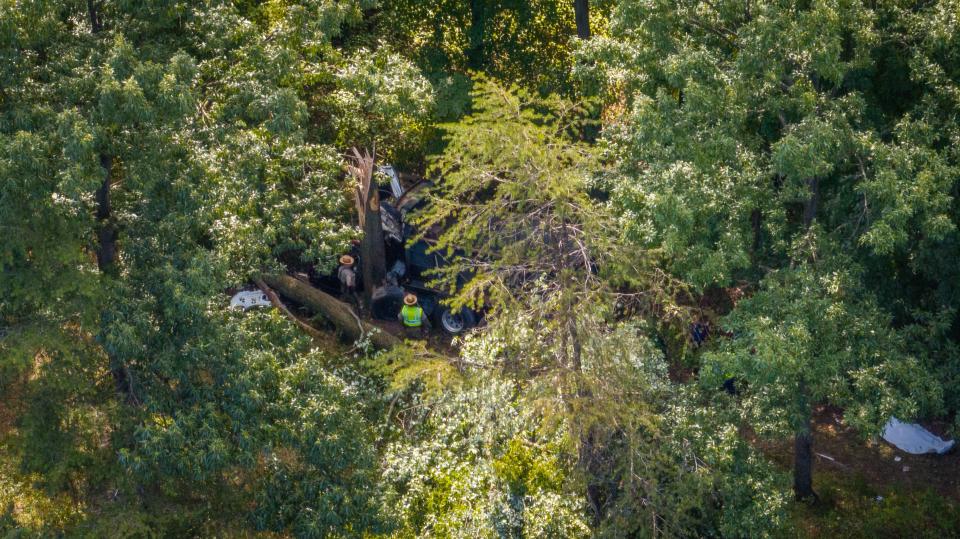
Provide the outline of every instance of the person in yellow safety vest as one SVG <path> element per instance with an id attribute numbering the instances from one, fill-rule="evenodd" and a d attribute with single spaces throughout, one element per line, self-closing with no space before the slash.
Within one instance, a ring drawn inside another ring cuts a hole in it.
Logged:
<path id="1" fill-rule="evenodd" d="M 403 300 L 404 304 L 398 316 L 398 318 L 404 326 L 405 335 L 409 338 L 421 338 L 425 329 L 429 329 L 430 323 L 423 310 L 418 304 L 418 300 L 415 294 L 406 294 Z"/>

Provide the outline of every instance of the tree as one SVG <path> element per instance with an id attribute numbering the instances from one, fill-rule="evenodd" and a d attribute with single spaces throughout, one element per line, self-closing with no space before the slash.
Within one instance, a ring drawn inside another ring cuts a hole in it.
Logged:
<path id="1" fill-rule="evenodd" d="M 589 0 L 574 0 L 574 5 L 576 24 L 577 36 L 581 39 L 589 39 L 591 36 L 589 12 Z"/>
<path id="2" fill-rule="evenodd" d="M 411 433 L 391 443 L 385 453 L 384 479 L 391 505 L 398 508 L 400 532 L 404 535 L 458 537 L 588 537 L 590 532 L 581 498 L 574 489 L 561 432 L 545 433 L 538 427 L 540 420 L 536 410 L 517 398 L 514 385 L 506 380 L 494 376 L 478 379 L 465 387 L 445 391 L 433 397 L 421 396 L 409 420 Z"/>
<path id="3" fill-rule="evenodd" d="M 287 321 L 275 313 L 248 313 L 209 321 L 206 331 L 216 336 L 205 341 L 203 370 L 191 373 L 185 369 L 169 371 L 180 376 L 184 387 L 172 389 L 154 388 L 153 419 L 137 429 L 138 446 L 121 451 L 121 462 L 138 477 L 190 499 L 207 501 L 224 509 L 231 508 L 232 489 L 244 492 L 239 499 L 246 508 L 232 510 L 247 517 L 255 529 L 289 533 L 300 537 L 361 536 L 363 532 L 380 530 L 384 523 L 379 514 L 376 460 L 371 428 L 363 416 L 361 403 L 347 395 L 345 383 L 327 372 L 325 358 Z"/>
<path id="4" fill-rule="evenodd" d="M 4 59 L 0 105 L 0 229 L 17 232 L 0 244 L 0 366 L 20 430 L 4 432 L 3 465 L 47 491 L 81 509 L 96 500 L 99 516 L 126 512 L 142 528 L 172 535 L 195 535 L 203 522 L 243 521 L 247 515 L 264 528 L 316 535 L 374 530 L 380 523 L 369 471 L 375 460 L 364 418 L 344 400 L 341 382 L 328 377 L 303 340 L 291 345 L 276 324 L 248 329 L 224 312 L 224 289 L 245 282 L 253 275 L 306 261 L 330 265 L 354 232 L 347 221 L 339 154 L 329 145 L 307 142 L 310 112 L 302 95 L 316 73 L 299 69 L 330 51 L 330 40 L 344 23 L 357 19 L 359 3 L 287 2 L 258 6 L 214 2 L 197 7 L 180 2 L 120 3 L 107 2 L 0 4 L 0 54 Z M 182 508 L 173 519 L 147 515 L 138 508 L 157 501 Z M 79 518 L 36 531 L 41 534 L 66 534 L 92 524 Z M 103 372 L 117 371 L 122 401 L 104 388 Z M 259 459 L 268 451 L 284 455 L 267 470 Z M 319 513 L 290 515 L 290 505 L 322 508 Z M 249 491 L 228 486 L 231 477 L 249 481 Z M 303 421 L 318 425 L 323 431 L 301 428 Z M 351 434 L 337 440 L 336 425 Z M 336 70 L 324 62 L 324 77 Z"/>
<path id="5" fill-rule="evenodd" d="M 892 246 L 921 251 L 927 249 L 892 231 L 888 218 L 911 215 L 915 220 L 898 225 L 928 232 L 941 249 L 950 244 L 954 228 L 948 215 L 955 178 L 951 155 L 923 145 L 915 134 L 926 127 L 949 138 L 955 126 L 934 124 L 928 106 L 939 101 L 937 86 L 924 81 L 926 69 L 911 70 L 917 86 L 899 88 L 890 73 L 905 66 L 907 56 L 928 54 L 916 37 L 903 36 L 904 49 L 883 50 L 898 67 L 872 61 L 885 36 L 900 35 L 901 28 L 890 22 L 898 17 L 932 24 L 937 10 L 908 15 L 892 4 L 880 3 L 874 9 L 862 3 L 790 6 L 761 2 L 741 7 L 695 2 L 624 3 L 617 13 L 614 37 L 597 40 L 584 50 L 584 60 L 594 59 L 599 69 L 610 99 L 620 99 L 627 117 L 608 126 L 607 137 L 619 155 L 627 181 L 620 183 L 617 199 L 640 217 L 632 232 L 641 244 L 663 246 L 673 271 L 699 287 L 727 283 L 747 269 L 783 264 L 792 241 L 815 219 L 864 260 L 891 253 Z M 913 176 L 937 177 L 938 186 L 912 183 Z M 926 192 L 918 199 L 906 193 Z"/>
<path id="6" fill-rule="evenodd" d="M 724 341 L 719 349 L 705 355 L 702 382 L 706 387 L 719 387 L 725 378 L 734 377 L 741 391 L 745 419 L 751 422 L 761 435 L 792 435 L 795 439 L 794 462 L 794 491 L 798 500 L 815 497 L 812 480 L 813 454 L 812 418 L 815 406 L 828 402 L 843 407 L 845 420 L 867 434 L 876 434 L 890 416 L 912 417 L 924 406 L 936 405 L 938 387 L 916 360 L 905 353 L 903 340 L 890 328 L 889 319 L 859 283 L 854 265 L 828 259 L 774 272 L 765 278 L 759 291 L 741 303 L 725 322 L 725 328 L 735 336 Z"/>
<path id="7" fill-rule="evenodd" d="M 627 250 L 620 234 L 622 224 L 608 206 L 593 196 L 590 188 L 603 184 L 605 168 L 594 149 L 578 141 L 580 108 L 560 99 L 539 100 L 520 90 L 483 82 L 474 90 L 474 113 L 457 124 L 445 126 L 447 149 L 433 164 L 438 179 L 425 209 L 414 217 L 419 230 L 440 230 L 435 249 L 450 262 L 434 276 L 453 296 L 454 305 L 483 306 L 487 311 L 485 328 L 465 343 L 461 355 L 466 364 L 501 372 L 522 386 L 523 403 L 543 412 L 545 428 L 562 424 L 594 529 L 614 536 L 662 530 L 681 536 L 743 529 L 743 523 L 758 514 L 771 525 L 750 528 L 761 536 L 777 526 L 783 498 L 767 493 L 775 476 L 736 436 L 732 421 L 705 416 L 701 423 L 675 427 L 697 404 L 674 396 L 662 355 L 644 335 L 650 329 L 640 320 L 618 321 L 613 308 L 620 301 L 636 302 L 650 315 L 675 316 L 672 297 L 680 291 L 651 266 L 654 256 L 639 249 Z M 717 492 L 714 480 L 689 474 L 690 461 L 716 470 L 726 510 L 721 513 L 710 509 Z M 698 433 L 717 427 L 716 438 Z"/>
<path id="8" fill-rule="evenodd" d="M 453 306 L 490 307 L 505 312 L 515 308 L 532 309 L 534 319 L 551 320 L 549 329 L 563 345 L 561 364 L 577 372 L 581 369 L 579 325 L 587 323 L 578 313 L 578 304 L 589 301 L 603 286 L 594 269 L 609 255 L 597 242 L 606 241 L 614 224 L 610 215 L 587 194 L 590 178 L 599 165 L 591 149 L 568 138 L 579 110 L 561 101 L 540 103 L 521 90 L 507 90 L 487 81 L 477 86 L 473 96 L 475 113 L 459 124 L 446 125 L 448 147 L 432 166 L 440 179 L 429 197 L 430 203 L 414 220 L 423 234 L 437 226 L 441 231 L 434 249 L 450 260 L 450 264 L 437 270 L 439 284 L 454 294 Z M 460 283 L 463 274 L 471 275 L 467 283 Z"/>
<path id="9" fill-rule="evenodd" d="M 619 246 L 619 225 L 609 207 L 591 196 L 590 189 L 604 168 L 594 149 L 577 140 L 583 109 L 559 98 L 538 99 L 517 88 L 508 90 L 490 82 L 480 82 L 473 93 L 474 113 L 461 123 L 445 126 L 447 149 L 432 165 L 439 179 L 424 210 L 413 218 L 423 235 L 439 229 L 434 249 L 450 262 L 436 271 L 436 282 L 452 295 L 451 305 L 487 309 L 488 331 L 499 339 L 500 368 L 521 379 L 537 380 L 568 417 L 581 469 L 591 476 L 601 474 L 598 468 L 605 455 L 593 449 L 607 426 L 593 414 L 610 403 L 601 391 L 606 372 L 607 338 L 617 296 L 615 284 L 632 283 L 641 289 L 642 302 L 670 304 L 666 288 L 650 268 L 644 251 L 624 252 Z M 590 481 L 586 490 L 596 521 L 612 493 L 603 483 Z"/>
<path id="10" fill-rule="evenodd" d="M 363 235 L 360 248 L 361 267 L 364 281 L 364 296 L 367 309 L 371 309 L 371 300 L 374 289 L 383 285 L 386 275 L 386 259 L 384 238 L 380 213 L 379 188 L 374 168 L 375 154 L 362 154 L 354 147 L 349 157 L 350 163 L 347 168 L 350 177 L 354 183 L 355 204 Z"/>
<path id="11" fill-rule="evenodd" d="M 374 51 L 360 50 L 335 67 L 336 89 L 317 105 L 329 111 L 334 130 L 333 137 L 337 146 L 343 148 L 360 148 L 373 157 L 374 153 L 387 163 L 416 154 L 422 144 L 434 104 L 433 89 L 413 63 L 387 47 L 383 47 Z"/>
<path id="12" fill-rule="evenodd" d="M 570 75 L 576 36 L 589 37 L 591 25 L 601 33 L 614 1 L 600 0 L 590 3 L 584 0 L 487 0 L 455 1 L 398 0 L 384 4 L 375 18 L 375 31 L 398 51 L 402 51 L 421 68 L 442 99 L 438 99 L 438 109 L 449 107 L 460 114 L 443 116 L 444 121 L 457 120 L 469 111 L 466 104 L 470 83 L 464 76 L 470 72 L 482 73 L 505 84 L 517 84 L 540 94 L 556 93 L 567 96 L 581 95 L 578 86 Z M 451 107 L 451 100 L 458 105 Z"/>
<path id="13" fill-rule="evenodd" d="M 622 178 L 611 182 L 611 198 L 628 217 L 627 233 L 635 244 L 658 252 L 670 274 L 691 284 L 695 292 L 738 285 L 759 290 L 756 303 L 741 302 L 731 315 L 732 326 L 761 331 L 754 325 L 769 322 L 772 332 L 803 329 L 817 345 L 784 336 L 783 358 L 770 353 L 756 365 L 789 361 L 822 375 L 813 364 L 822 361 L 832 366 L 831 377 L 852 378 L 870 355 L 865 348 L 844 352 L 814 317 L 829 304 L 852 314 L 843 323 L 868 321 L 880 333 L 892 324 L 906 343 L 888 349 L 890 364 L 907 364 L 912 354 L 931 371 L 956 373 L 955 359 L 946 359 L 941 343 L 957 339 L 940 332 L 940 314 L 954 317 L 944 298 L 953 296 L 933 283 L 953 278 L 953 270 L 907 260 L 952 252 L 957 244 L 957 156 L 944 145 L 958 129 L 942 112 L 942 78 L 931 73 L 956 71 L 954 31 L 923 37 L 915 32 L 942 24 L 943 5 L 907 10 L 893 2 L 825 2 L 809 4 L 622 1 L 611 22 L 611 37 L 595 39 L 581 48 L 580 72 L 599 83 L 607 99 L 609 120 L 604 136 L 619 163 Z M 826 390 L 820 381 L 792 379 L 810 385 L 798 392 L 809 407 L 820 402 L 849 401 L 842 391 Z M 935 413 L 941 406 L 920 385 L 909 384 L 900 404 L 913 402 L 920 413 Z M 825 291 L 831 271 L 846 267 L 839 278 L 846 289 L 864 297 L 863 301 Z M 771 296 L 806 313 L 796 325 L 777 316 Z M 804 406 L 793 402 L 793 434 L 806 431 Z M 723 346 L 746 360 L 751 340 L 742 337 Z M 762 385 L 771 371 L 749 372 L 744 382 Z M 870 432 L 887 420 L 878 413 L 871 428 L 851 415 L 848 419 Z M 801 468 L 798 495 L 810 494 Z M 801 435 L 797 446 L 801 462 L 808 445 Z M 763 303 L 769 310 L 743 312 Z M 885 377 L 900 371 L 878 368 Z M 929 347 L 934 333 L 940 342 Z"/>

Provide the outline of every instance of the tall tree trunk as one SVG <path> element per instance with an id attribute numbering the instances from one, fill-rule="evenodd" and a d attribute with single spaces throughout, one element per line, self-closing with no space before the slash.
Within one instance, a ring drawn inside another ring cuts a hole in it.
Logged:
<path id="1" fill-rule="evenodd" d="M 805 428 L 795 434 L 794 465 L 793 477 L 794 481 L 793 489 L 797 500 L 806 500 L 811 499 L 815 500 L 817 496 L 813 489 L 812 482 L 813 460 L 812 446 L 813 440 L 811 419 L 808 413 Z"/>
<path id="2" fill-rule="evenodd" d="M 99 272 L 114 279 L 118 274 L 116 260 L 118 232 L 113 221 L 111 191 L 114 158 L 106 154 L 100 154 L 100 162 L 104 176 L 101 184 L 94 195 L 97 205 L 96 217 L 98 224 L 98 244 L 96 254 Z M 118 392 L 124 394 L 129 403 L 138 404 L 139 400 L 136 395 L 133 375 L 127 365 L 108 350 L 107 354 L 110 360 L 111 372 Z M 105 315 L 100 323 L 106 328 Z"/>
<path id="3" fill-rule="evenodd" d="M 102 29 L 102 20 L 96 4 L 96 0 L 87 0 L 88 15 L 90 20 L 91 28 L 91 32 L 95 34 L 99 33 Z"/>
<path id="4" fill-rule="evenodd" d="M 575 16 L 577 35 L 580 39 L 590 39 L 591 35 L 589 20 L 589 0 L 574 0 Z"/>
<path id="5" fill-rule="evenodd" d="M 98 239 L 97 260 L 99 269 L 103 274 L 115 275 L 116 243 L 118 234 L 112 218 L 111 189 L 111 179 L 113 168 L 113 157 L 105 154 L 101 154 L 100 161 L 104 176 L 103 180 L 95 195 L 97 205 Z"/>
<path id="6" fill-rule="evenodd" d="M 366 308 L 370 311 L 372 295 L 375 288 L 383 285 L 386 275 L 386 255 L 380 211 L 379 190 L 374 177 L 374 168 L 375 156 L 371 153 L 362 153 L 354 147 L 352 159 L 353 163 L 347 169 L 356 181 L 356 203 L 363 236 L 360 247 L 360 266 L 364 283 L 364 297 Z"/>
<path id="7" fill-rule="evenodd" d="M 381 219 L 378 189 L 375 181 L 371 181 L 366 200 L 362 242 L 360 246 L 360 262 L 364 283 L 364 297 L 366 308 L 370 312 L 372 295 L 375 288 L 383 285 L 386 277 L 386 254 Z"/>
<path id="8" fill-rule="evenodd" d="M 594 526 L 600 524 L 608 496 L 607 490 L 602 482 L 597 479 L 604 476 L 601 451 L 597 449 L 598 426 L 591 423 L 583 424 L 576 409 L 568 404 L 568 410 L 571 414 L 571 418 L 580 433 L 578 447 L 578 464 L 587 476 L 586 495 L 587 501 L 593 515 Z M 576 314 L 570 314 L 565 340 L 569 340 L 571 348 L 571 357 L 570 367 L 574 374 L 576 387 L 575 395 L 581 406 L 593 396 L 591 390 L 583 385 L 581 377 L 583 369 L 583 353 L 581 337 L 577 327 Z"/>
<path id="9" fill-rule="evenodd" d="M 751 250 L 755 262 L 758 255 L 761 244 L 762 222 L 762 213 L 760 209 L 754 209 L 751 213 L 751 222 L 753 237 Z"/>
<path id="10" fill-rule="evenodd" d="M 607 498 L 607 493 L 603 483 L 598 480 L 606 472 L 602 468 L 601 456 L 596 443 L 596 428 L 591 425 L 580 436 L 578 447 L 578 464 L 585 473 L 587 478 L 586 495 L 588 505 L 593 517 L 594 526 L 599 525 L 602 520 Z"/>
<path id="11" fill-rule="evenodd" d="M 809 229 L 817 215 L 820 197 L 820 192 L 819 179 L 815 177 L 808 180 L 807 184 L 810 191 L 810 196 L 805 205 L 803 219 L 805 228 Z"/>
<path id="12" fill-rule="evenodd" d="M 486 10 L 486 0 L 470 0 L 471 19 L 471 23 L 469 31 L 469 46 L 467 50 L 468 64 L 469 68 L 475 70 L 482 70 L 485 65 L 485 28 L 487 15 Z"/>

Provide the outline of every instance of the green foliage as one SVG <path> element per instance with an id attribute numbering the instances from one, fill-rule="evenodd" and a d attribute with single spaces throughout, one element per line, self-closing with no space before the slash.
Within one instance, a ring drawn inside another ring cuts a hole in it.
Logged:
<path id="1" fill-rule="evenodd" d="M 322 358 L 315 352 L 307 352 L 295 329 L 276 315 L 246 315 L 224 325 L 216 348 L 208 346 L 201 370 L 179 365 L 174 371 L 182 380 L 168 404 L 158 399 L 151 404 L 152 414 L 138 430 L 136 451 L 123 450 L 121 460 L 139 476 L 159 483 L 163 489 L 219 502 L 217 491 L 239 487 L 253 505 L 252 522 L 260 529 L 291 532 L 303 537 L 326 536 L 332 533 L 357 534 L 378 526 L 374 468 L 375 462 L 371 434 L 346 384 L 324 371 Z M 192 370 L 194 379 L 183 379 Z M 213 496 L 204 494 L 212 488 Z"/>
<path id="2" fill-rule="evenodd" d="M 209 235 L 216 244 L 220 255 L 232 265 L 230 282 L 243 283 L 249 275 L 269 269 L 279 269 L 278 259 L 287 259 L 296 267 L 300 264 L 316 265 L 322 270 L 331 270 L 337 255 L 355 235 L 355 231 L 345 220 L 347 204 L 340 181 L 340 159 L 331 147 L 273 139 L 262 132 L 248 131 L 234 134 L 209 153 L 210 160 L 204 176 L 209 180 L 202 185 L 205 208 L 203 218 L 209 221 Z"/>
<path id="3" fill-rule="evenodd" d="M 427 397 L 431 397 L 458 386 L 463 382 L 463 374 L 455 360 L 431 350 L 423 342 L 409 342 L 402 346 L 375 354 L 364 361 L 364 366 L 374 375 L 385 381 L 385 397 L 398 396 L 409 390 L 413 389 Z"/>
<path id="4" fill-rule="evenodd" d="M 741 10 L 725 3 L 710 5 L 697 2 L 624 2 L 614 16 L 613 36 L 584 48 L 583 60 L 599 67 L 583 75 L 604 82 L 609 98 L 619 100 L 629 116 L 608 126 L 608 136 L 629 180 L 620 184 L 617 198 L 637 219 L 632 233 L 639 243 L 664 249 L 673 270 L 698 286 L 729 283 L 738 271 L 760 262 L 782 260 L 799 230 L 797 205 L 810 197 L 808 179 L 819 178 L 817 220 L 865 260 L 901 249 L 917 254 L 951 247 L 957 224 L 949 215 L 956 184 L 956 157 L 945 145 L 957 128 L 932 114 L 940 88 L 920 81 L 931 75 L 918 63 L 931 63 L 947 70 L 950 60 L 929 58 L 927 46 L 910 25 L 929 25 L 937 12 L 933 8 L 909 15 L 893 3 L 817 3 L 806 7 L 763 2 Z M 929 96 L 878 94 L 890 79 L 902 79 L 904 74 L 873 61 L 883 43 L 899 39 L 904 39 L 896 54 L 916 58 L 909 73 Z M 914 265 L 913 274 L 915 279 L 928 270 Z M 912 237 L 907 230 L 924 231 Z"/>
<path id="5" fill-rule="evenodd" d="M 375 51 L 359 50 L 336 70 L 337 90 L 330 95 L 332 123 L 337 132 L 336 143 L 341 147 L 359 147 L 376 148 L 379 158 L 390 162 L 396 158 L 408 157 L 420 147 L 430 117 L 434 98 L 432 88 L 410 61 L 384 47 Z"/>
<path id="6" fill-rule="evenodd" d="M 444 224 L 435 249 L 452 259 L 449 266 L 438 270 L 437 278 L 443 288 L 455 293 L 457 277 L 466 270 L 476 273 L 454 300 L 455 305 L 506 307 L 513 298 L 550 285 L 540 279 L 551 276 L 573 279 L 573 274 L 589 274 L 592 257 L 604 257 L 603 249 L 590 243 L 608 241 L 609 216 L 588 194 L 590 177 L 598 167 L 596 157 L 587 145 L 572 140 L 584 112 L 579 106 L 557 99 L 543 101 L 520 89 L 507 90 L 489 81 L 480 81 L 473 91 L 474 113 L 461 123 L 446 125 L 447 148 L 431 167 L 441 179 L 430 195 L 430 205 L 414 218 L 420 231 Z M 545 301 L 562 296 L 546 292 Z"/>
<path id="7" fill-rule="evenodd" d="M 396 0 L 383 3 L 375 19 L 376 33 L 398 50 L 405 51 L 440 88 L 449 74 L 461 74 L 471 70 L 483 73 L 500 81 L 520 84 L 529 90 L 544 95 L 549 93 L 576 94 L 576 89 L 569 74 L 576 38 L 573 3 L 560 0 L 487 0 L 475 2 L 408 0 Z M 602 33 L 613 2 L 605 0 L 590 1 L 592 33 Z"/>
<path id="8" fill-rule="evenodd" d="M 575 40 L 572 1 L 283 0 L 226 2 L 0 0 L 0 535 L 103 537 L 290 535 L 298 537 L 401 537 L 774 536 L 787 527 L 784 477 L 753 450 L 742 427 L 773 436 L 805 432 L 814 405 L 832 402 L 863 435 L 873 434 L 887 418 L 956 413 L 960 402 L 960 265 L 959 37 L 956 2 L 607 0 L 590 2 L 595 40 Z M 328 272 L 356 234 L 341 155 L 352 146 L 375 148 L 379 159 L 422 172 L 427 147 L 442 152 L 427 161 L 435 186 L 416 222 L 450 264 L 431 276 L 454 304 L 484 310 L 485 324 L 463 339 L 454 359 L 418 344 L 385 352 L 318 350 L 277 312 L 227 312 L 225 293 L 263 272 Z M 884 504 L 827 485 L 820 514 L 794 508 L 794 520 L 832 535 L 910 533 L 913 518 L 949 535 L 953 505 L 926 494 L 888 493 Z M 700 294 L 734 287 L 743 293 L 704 350 L 680 352 L 700 363 L 691 373 L 672 356 L 686 339 L 687 312 L 710 302 Z M 603 136 L 593 144 L 595 110 L 574 99 L 595 92 L 602 97 Z M 729 375 L 737 378 L 737 398 L 717 393 Z M 667 358 L 649 337 L 658 331 L 671 344 Z"/>
<path id="9" fill-rule="evenodd" d="M 398 511 L 399 537 L 585 537 L 589 534 L 581 499 L 570 487 L 566 463 L 570 457 L 562 448 L 563 431 L 538 432 L 536 417 L 516 399 L 513 385 L 494 377 L 466 387 L 461 391 L 442 394 L 407 420 L 415 429 L 408 438 L 393 443 L 386 449 L 384 479 L 389 486 L 390 505 Z"/>
<path id="10" fill-rule="evenodd" d="M 319 74 L 300 68 L 328 53 L 341 25 L 358 20 L 365 3 L 307 2 L 238 7 L 222 2 L 199 5 L 160 2 L 142 6 L 121 2 L 0 4 L 3 31 L 0 54 L 13 61 L 3 66 L 4 89 L 0 91 L 0 230 L 5 231 L 0 253 L 0 365 L 4 392 L 15 392 L 15 430 L 3 423 L 4 460 L 20 470 L 4 486 L 3 513 L 40 534 L 69 530 L 96 535 L 114 511 L 132 511 L 130 534 L 200 535 L 210 522 L 237 519 L 264 528 L 308 536 L 359 535 L 380 527 L 372 436 L 346 384 L 328 374 L 319 360 L 281 319 L 244 321 L 224 317 L 224 289 L 259 271 L 281 267 L 277 260 L 312 263 L 333 258 L 354 232 L 347 222 L 337 152 L 322 141 L 305 144 L 312 113 L 303 95 Z M 118 232 L 119 245 L 115 268 L 98 268 L 95 256 L 106 224 Z M 47 498 L 16 492 L 23 476 L 50 491 Z M 132 509 L 137 499 L 172 509 L 151 517 Z M 103 30 L 90 32 L 91 5 Z M 104 211 L 103 180 L 108 179 L 109 211 Z M 60 499 L 74 517 L 58 517 Z M 325 62 L 319 67 L 331 78 L 336 68 Z M 123 400 L 113 393 L 123 376 Z M 127 473 L 117 468 L 117 452 Z"/>
<path id="11" fill-rule="evenodd" d="M 642 537 L 668 536 L 673 537 L 711 536 L 734 537 L 776 537 L 783 531 L 786 521 L 787 497 L 785 493 L 785 477 L 751 448 L 740 435 L 736 413 L 721 399 L 698 394 L 693 387 L 661 392 L 648 401 L 658 409 L 658 416 L 648 412 L 643 421 L 630 424 L 624 438 L 610 453 L 617 456 L 610 478 L 618 481 L 623 491 L 610 508 L 598 531 L 601 537 L 620 537 L 627 533 Z"/>
<path id="12" fill-rule="evenodd" d="M 741 383 L 746 395 L 742 403 L 746 418 L 756 426 L 759 433 L 784 435 L 806 430 L 814 403 L 829 402 L 846 408 L 845 419 L 865 433 L 876 433 L 891 415 L 913 417 L 924 407 L 927 412 L 936 411 L 940 396 L 935 381 L 918 368 L 917 361 L 905 353 L 902 340 L 890 329 L 886 316 L 859 285 L 851 264 L 821 262 L 770 274 L 756 294 L 741 303 L 724 323 L 734 336 L 705 357 L 702 381 L 706 387 L 720 387 L 725 377 L 734 376 Z"/>

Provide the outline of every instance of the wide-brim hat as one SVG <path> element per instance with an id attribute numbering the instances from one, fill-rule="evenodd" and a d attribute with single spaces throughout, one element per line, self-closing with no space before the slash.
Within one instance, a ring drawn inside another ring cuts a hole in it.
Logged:
<path id="1" fill-rule="evenodd" d="M 354 259 L 352 256 L 348 255 L 342 255 L 339 260 L 340 264 L 345 265 L 353 265 L 354 263 Z"/>
<path id="2" fill-rule="evenodd" d="M 417 301 L 417 297 L 413 294 L 406 294 L 403 300 L 404 304 L 409 305 L 411 306 L 416 304 L 418 300 Z"/>

